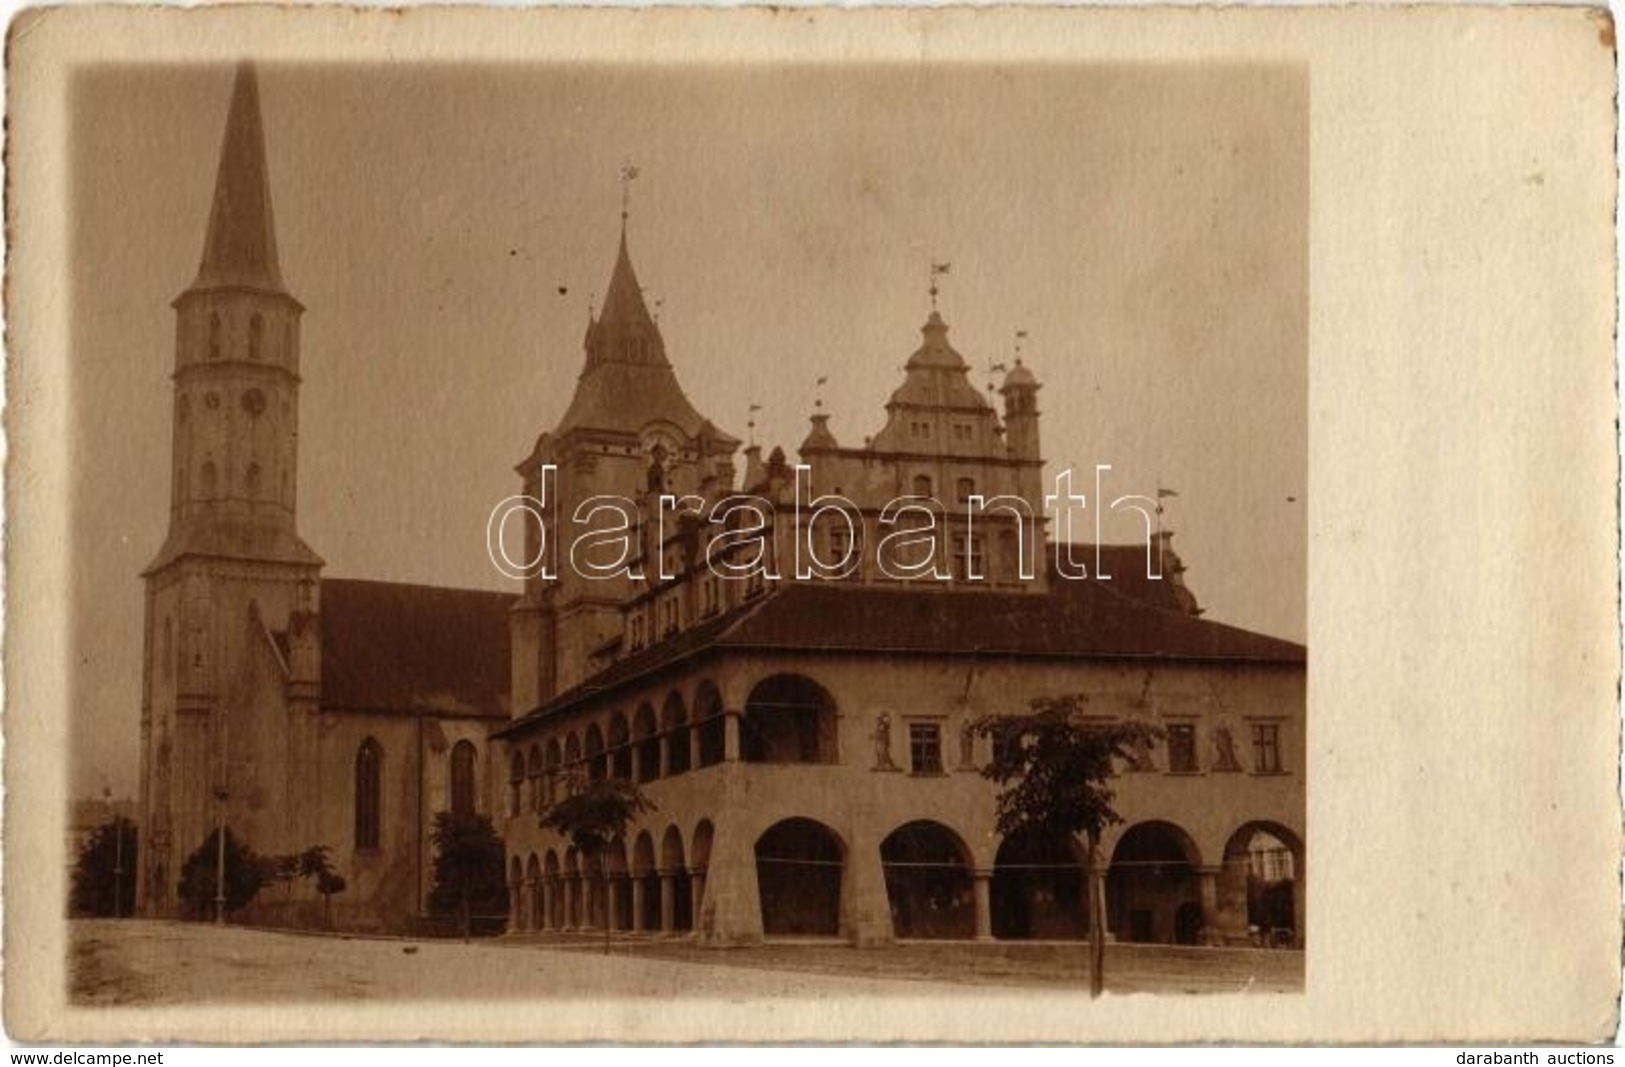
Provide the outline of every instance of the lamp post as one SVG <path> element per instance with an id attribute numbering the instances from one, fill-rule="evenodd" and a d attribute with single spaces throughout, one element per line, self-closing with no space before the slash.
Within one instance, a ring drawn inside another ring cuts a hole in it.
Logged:
<path id="1" fill-rule="evenodd" d="M 225 924 L 226 897 L 225 888 L 226 839 L 226 805 L 228 798 L 226 745 L 228 736 L 226 719 L 221 713 L 221 750 L 219 783 L 214 791 L 217 802 L 217 860 L 214 922 L 218 925 Z"/>
<path id="2" fill-rule="evenodd" d="M 110 814 L 115 836 L 114 903 L 114 918 L 122 918 L 122 902 L 121 898 L 123 869 L 122 838 L 122 822 L 115 812 L 112 800 L 112 793 L 110 787 L 104 786 L 104 801 Z"/>
<path id="3" fill-rule="evenodd" d="M 224 925 L 226 900 L 225 885 L 226 840 L 225 835 L 225 805 L 229 795 L 223 786 L 216 789 L 217 811 L 216 829 L 217 841 L 217 861 L 214 923 Z"/>

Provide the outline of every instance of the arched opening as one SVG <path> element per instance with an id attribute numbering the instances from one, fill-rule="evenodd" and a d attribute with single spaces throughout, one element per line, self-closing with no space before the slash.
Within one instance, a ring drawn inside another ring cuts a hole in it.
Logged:
<path id="1" fill-rule="evenodd" d="M 1279 947 L 1303 945 L 1303 914 L 1304 852 L 1301 839 L 1289 829 L 1277 823 L 1257 821 L 1244 824 L 1228 840 L 1217 888 L 1216 913 L 1224 940 L 1238 940 L 1244 935 L 1249 943 Z"/>
<path id="2" fill-rule="evenodd" d="M 262 345 L 264 330 L 264 321 L 262 315 L 256 313 L 250 316 L 248 345 L 249 351 L 249 358 L 256 361 L 262 358 Z"/>
<path id="3" fill-rule="evenodd" d="M 548 918 L 548 928 L 557 931 L 563 927 L 565 903 L 559 858 L 555 850 L 549 849 L 546 854 L 544 862 L 544 879 L 551 888 L 551 892 L 539 892 L 550 911 Z"/>
<path id="4" fill-rule="evenodd" d="M 355 762 L 354 829 L 355 849 L 360 850 L 377 850 L 381 841 L 382 769 L 383 750 L 375 739 L 368 737 L 358 748 Z"/>
<path id="5" fill-rule="evenodd" d="M 520 894 L 521 905 L 528 910 L 522 922 L 527 929 L 534 931 L 543 928 L 543 892 L 541 878 L 541 870 L 537 855 L 533 852 L 528 856 L 524 892 Z"/>
<path id="6" fill-rule="evenodd" d="M 562 929 L 582 929 L 586 923 L 585 910 L 583 900 L 586 884 L 578 850 L 572 846 L 565 850 L 563 862 L 563 892 L 564 900 Z"/>
<path id="7" fill-rule="evenodd" d="M 541 750 L 535 743 L 529 747 L 528 764 L 529 809 L 536 814 L 544 811 L 548 803 L 544 787 L 544 766 Z"/>
<path id="8" fill-rule="evenodd" d="M 691 868 L 695 873 L 692 886 L 694 925 L 699 925 L 698 918 L 703 907 L 708 879 L 709 860 L 714 836 L 714 827 L 710 820 L 704 819 L 696 825 L 692 838 L 690 862 Z"/>
<path id="9" fill-rule="evenodd" d="M 526 774 L 526 766 L 524 756 L 518 749 L 511 753 L 508 787 L 508 798 L 507 811 L 510 817 L 519 815 L 522 809 L 522 792 Z"/>
<path id="10" fill-rule="evenodd" d="M 1071 835 L 1045 833 L 1029 829 L 1004 838 L 996 854 L 990 894 L 992 933 L 999 939 L 1078 939 L 1087 936 L 1088 926 L 1084 888 L 1083 850 Z"/>
<path id="11" fill-rule="evenodd" d="M 825 825 L 806 818 L 790 818 L 771 826 L 755 843 L 755 855 L 764 934 L 771 935 L 814 936 L 837 936 L 840 930 L 840 907 L 845 850 L 839 838 Z"/>
<path id="12" fill-rule="evenodd" d="M 657 779 L 661 776 L 660 757 L 660 739 L 653 709 L 647 702 L 639 706 L 635 714 L 632 727 L 636 756 L 637 781 L 641 783 Z"/>
<path id="13" fill-rule="evenodd" d="M 690 737 L 687 713 L 681 695 L 673 690 L 665 700 L 661 714 L 661 729 L 666 740 L 667 764 L 664 774 L 677 775 L 687 772 L 691 765 Z"/>
<path id="14" fill-rule="evenodd" d="M 660 930 L 660 888 L 652 839 L 648 831 L 639 834 L 634 843 L 631 874 L 634 881 L 641 885 L 641 891 L 636 892 L 635 929 L 643 932 Z"/>
<path id="15" fill-rule="evenodd" d="M 607 776 L 608 763 L 605 751 L 603 734 L 597 723 L 588 726 L 584 736 L 584 753 L 586 760 L 589 781 L 601 781 Z"/>
<path id="16" fill-rule="evenodd" d="M 627 720 L 623 714 L 616 712 L 611 717 L 609 727 L 610 773 L 614 778 L 624 781 L 632 781 L 632 753 L 630 732 Z"/>
<path id="17" fill-rule="evenodd" d="M 450 798 L 451 812 L 457 816 L 466 817 L 474 814 L 477 807 L 476 771 L 477 753 L 474 744 L 465 739 L 459 741 L 453 746 L 450 756 Z"/>
<path id="18" fill-rule="evenodd" d="M 694 718 L 699 737 L 699 763 L 702 768 L 724 761 L 726 744 L 725 736 L 726 732 L 724 711 L 721 696 L 713 684 L 706 682 L 700 688 L 696 696 Z"/>
<path id="19" fill-rule="evenodd" d="M 747 700 L 741 726 L 741 755 L 745 761 L 781 763 L 835 763 L 835 709 L 833 700 L 822 686 L 803 676 L 786 674 L 769 677 L 756 685 Z"/>
<path id="20" fill-rule="evenodd" d="M 556 738 L 550 738 L 546 745 L 542 775 L 543 791 L 547 806 L 557 801 L 560 795 L 560 781 L 562 773 L 562 757 L 559 743 Z"/>
<path id="21" fill-rule="evenodd" d="M 661 926 L 669 932 L 684 932 L 692 929 L 692 898 L 690 881 L 684 857 L 684 849 L 681 834 L 676 826 L 669 826 L 662 839 L 660 863 L 663 886 L 662 892 L 670 894 L 670 909 L 669 922 L 663 922 Z M 665 918 L 667 905 L 662 901 L 662 914 Z"/>
<path id="22" fill-rule="evenodd" d="M 581 770 L 581 742 L 573 730 L 566 739 L 563 751 L 563 764 L 561 776 L 562 795 L 573 792 Z"/>
<path id="23" fill-rule="evenodd" d="M 1107 879 L 1108 926 L 1122 942 L 1197 945 L 1202 939 L 1200 884 L 1197 872 L 1200 863 L 1198 851 L 1187 833 L 1173 824 L 1165 822 L 1145 822 L 1133 826 L 1122 835 L 1113 851 Z"/>
<path id="24" fill-rule="evenodd" d="M 969 851 L 956 833 L 939 823 L 922 819 L 899 827 L 882 841 L 880 851 L 894 932 L 898 938 L 969 939 L 975 936 L 974 876 Z"/>

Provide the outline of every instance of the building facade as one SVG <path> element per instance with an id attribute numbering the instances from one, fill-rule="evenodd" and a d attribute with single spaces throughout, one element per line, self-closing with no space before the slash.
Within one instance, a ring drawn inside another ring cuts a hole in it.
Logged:
<path id="1" fill-rule="evenodd" d="M 1037 376 L 1018 361 L 1000 387 L 1002 412 L 975 388 L 934 307 L 878 431 L 860 447 L 842 447 L 818 411 L 795 464 L 750 444 L 737 481 L 730 460 L 735 445 L 684 396 L 632 267 L 624 230 L 605 304 L 586 330 L 585 367 L 566 415 L 519 466 L 525 493 L 543 503 L 527 546 L 537 566 L 514 613 L 514 722 L 496 732 L 505 753 L 511 930 L 533 932 L 601 930 L 687 936 L 718 946 L 809 935 L 869 944 L 904 938 L 1072 938 L 1087 935 L 1084 879 L 1095 878 L 1105 895 L 1108 934 L 1120 940 L 1179 944 L 1302 944 L 1304 891 L 1304 648 L 1202 619 L 1166 533 L 1148 530 L 1149 546 L 1055 546 L 1044 534 Z M 1166 742 L 1127 761 L 1112 784 L 1125 821 L 1104 837 L 1101 866 L 1090 869 L 1078 840 L 1002 839 L 995 829 L 995 787 L 979 773 L 991 756 L 973 722 L 1068 694 L 1103 721 L 1141 719 L 1166 729 Z M 568 791 L 609 776 L 635 781 L 655 807 L 601 857 L 584 857 L 539 820 Z M 577 502 L 619 498 L 619 543 L 570 519 Z M 1098 569 L 1082 579 L 1073 559 Z"/>

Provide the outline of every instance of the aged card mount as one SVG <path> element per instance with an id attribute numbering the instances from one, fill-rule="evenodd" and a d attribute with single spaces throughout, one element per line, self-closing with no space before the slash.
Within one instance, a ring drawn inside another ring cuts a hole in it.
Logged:
<path id="1" fill-rule="evenodd" d="M 867 1039 L 1140 1041 L 1604 1038 L 1614 1029 L 1619 941 L 1614 480 L 1611 23 L 1589 10 L 336 11 L 91 9 L 30 14 L 13 26 L 10 101 L 11 638 L 8 730 L 8 1025 L 41 1038 Z M 1066 693 L 1080 722 L 1154 724 L 1108 778 L 1120 816 L 1097 842 L 999 832 L 984 717 Z M 65 920 L 74 858 L 104 792 L 128 798 L 138 844 L 114 872 L 137 917 Z M 488 821 L 501 855 L 470 945 L 439 936 L 460 912 L 437 869 L 439 816 Z M 569 795 L 627 781 L 653 803 L 607 848 L 586 851 L 543 821 Z M 203 880 L 220 827 L 264 859 L 323 847 L 344 888 L 297 864 L 241 901 Z M 1087 934 L 1110 941 L 1104 998 L 1087 997 Z"/>

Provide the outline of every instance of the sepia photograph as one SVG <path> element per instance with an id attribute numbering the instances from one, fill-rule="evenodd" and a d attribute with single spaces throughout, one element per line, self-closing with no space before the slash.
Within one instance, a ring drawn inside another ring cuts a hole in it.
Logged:
<path id="1" fill-rule="evenodd" d="M 1359 788 L 1325 733 L 1350 723 L 1336 683 L 1311 701 L 1311 633 L 1348 634 L 1311 625 L 1311 515 L 1324 485 L 1348 508 L 1344 482 L 1312 476 L 1311 356 L 1313 63 L 1285 48 L 1185 62 L 1117 57 L 760 59 L 309 57 L 228 34 L 191 58 L 114 56 L 70 65 L 60 95 L 64 438 L 63 716 L 57 853 L 61 1002 L 135 1035 L 147 1011 L 232 1015 L 589 1000 L 609 1014 L 675 1001 L 967 1003 L 955 998 L 1128 998 L 1148 1013 L 1208 1002 L 1299 1013 L 1323 972 L 1347 984 L 1353 957 L 1325 948 L 1359 890 L 1346 823 L 1322 837 L 1316 799 Z M 1331 918 L 1311 869 L 1343 861 Z M 699 1018 L 687 1039 L 729 1039 Z"/>

